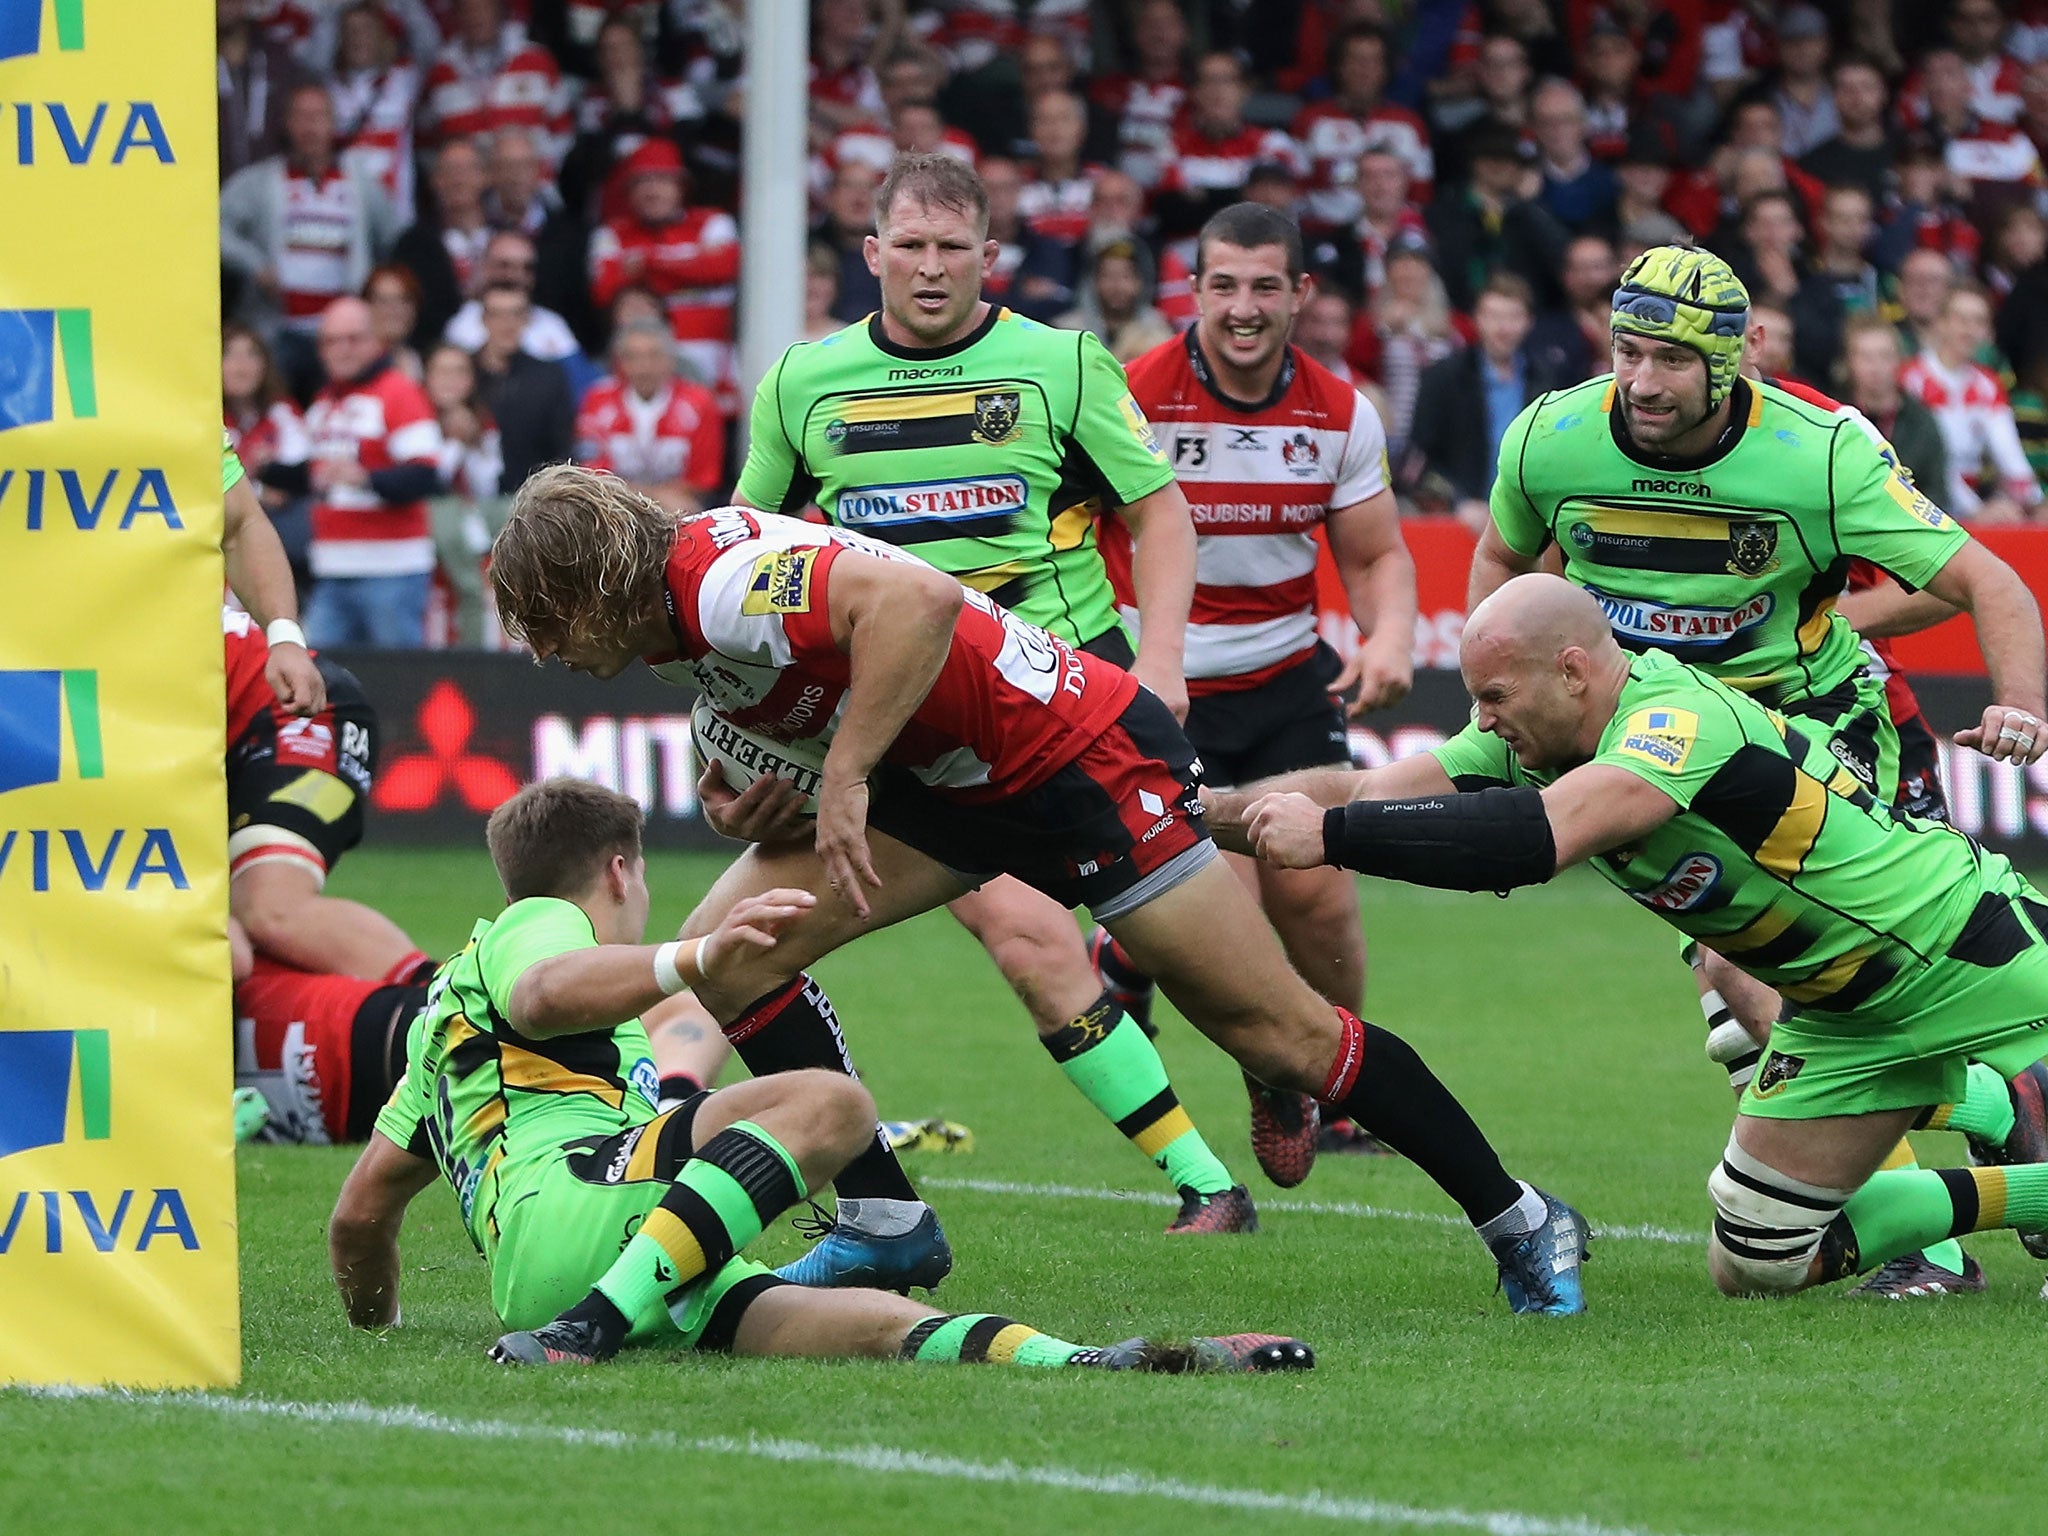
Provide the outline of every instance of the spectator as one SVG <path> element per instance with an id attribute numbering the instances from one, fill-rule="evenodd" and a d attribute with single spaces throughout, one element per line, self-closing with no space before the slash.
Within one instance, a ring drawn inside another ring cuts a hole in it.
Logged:
<path id="1" fill-rule="evenodd" d="M 311 584 L 307 561 L 311 530 L 304 494 L 310 446 L 303 419 L 287 396 L 283 381 L 261 336 L 250 327 L 230 322 L 222 331 L 222 384 L 223 418 L 228 437 L 285 547 L 298 589 L 303 593 Z"/>
<path id="2" fill-rule="evenodd" d="M 1532 102 L 1530 120 L 1537 149 L 1537 167 L 1541 175 L 1540 204 L 1566 229 L 1574 233 L 1610 226 L 1619 190 L 1615 174 L 1608 164 L 1594 158 L 1588 149 L 1585 101 L 1578 89 L 1567 81 L 1551 80 L 1536 88 Z"/>
<path id="3" fill-rule="evenodd" d="M 1471 179 L 1463 188 L 1446 188 L 1429 206 L 1425 217 L 1435 244 L 1444 282 L 1454 306 L 1467 309 L 1490 276 L 1503 269 L 1519 275 L 1545 303 L 1553 302 L 1567 232 L 1525 191 L 1528 166 L 1514 132 L 1497 127 L 1473 138 Z"/>
<path id="4" fill-rule="evenodd" d="M 1802 377 L 1825 384 L 1842 352 L 1841 329 L 1845 316 L 1876 311 L 1880 302 L 1880 276 L 1865 254 L 1876 228 L 1870 197 L 1860 186 L 1848 185 L 1829 188 L 1820 225 L 1820 237 L 1809 269 L 1789 306 L 1797 331 L 1796 365 Z"/>
<path id="5" fill-rule="evenodd" d="M 1896 450 L 1900 463 L 1924 492 L 1937 499 L 1945 499 L 1949 482 L 1947 453 L 1939 424 L 1920 401 L 1900 388 L 1899 379 L 1904 361 L 1896 329 L 1875 314 L 1856 314 L 1843 321 L 1843 348 L 1839 380 L 1844 399 L 1863 413 Z"/>
<path id="6" fill-rule="evenodd" d="M 1022 168 L 1008 157 L 989 157 L 981 169 L 989 206 L 988 238 L 999 247 L 993 264 L 983 284 L 984 296 L 1033 319 L 1048 321 L 1073 303 L 1077 269 L 1080 259 L 1078 243 L 1039 236 L 1025 225 L 1021 211 L 1026 182 Z"/>
<path id="7" fill-rule="evenodd" d="M 1299 167 L 1298 149 L 1285 133 L 1248 124 L 1244 114 L 1249 92 L 1242 64 L 1231 53 L 1213 52 L 1203 55 L 1197 64 L 1188 111 L 1174 131 L 1173 156 L 1159 185 L 1154 207 L 1164 235 L 1184 239 L 1183 259 L 1192 254 L 1192 237 L 1213 213 L 1238 199 L 1254 165 L 1266 160 Z"/>
<path id="8" fill-rule="evenodd" d="M 444 342 L 430 349 L 424 367 L 424 388 L 441 434 L 442 448 L 438 466 L 443 491 L 429 502 L 429 518 L 437 556 L 437 576 L 447 586 L 453 643 L 474 649 L 497 637 L 482 575 L 492 539 L 502 523 L 506 504 L 498 489 L 502 468 L 501 439 L 479 392 L 473 359 L 459 348 Z"/>
<path id="9" fill-rule="evenodd" d="M 1774 62 L 1773 44 L 1775 0 L 1734 0 L 1714 7 L 1717 13 L 1703 31 L 1701 77 L 1716 110 L 1725 110 L 1729 102 L 1758 84 Z"/>
<path id="10" fill-rule="evenodd" d="M 1805 237 L 1794 196 L 1788 191 L 1774 190 L 1759 193 L 1747 201 L 1741 217 L 1739 249 L 1730 262 L 1754 301 L 1782 309 L 1788 308 L 1805 278 L 1803 251 Z"/>
<path id="11" fill-rule="evenodd" d="M 1174 130 L 1187 101 L 1189 30 L 1179 0 L 1141 0 L 1132 14 L 1131 55 L 1135 67 L 1130 73 L 1097 75 L 1090 86 L 1092 100 L 1118 124 L 1117 166 L 1148 191 L 1158 186 L 1173 155 Z"/>
<path id="12" fill-rule="evenodd" d="M 1079 158 L 1094 165 L 1113 162 L 1118 148 L 1118 125 L 1110 114 L 1087 98 L 1087 82 L 1079 76 L 1072 49 L 1060 36 L 1036 30 L 1024 39 L 1017 59 L 1022 91 L 1014 101 L 1016 111 L 996 140 L 1017 158 L 1029 158 L 1035 151 L 1036 137 L 1031 128 L 1031 116 L 1042 98 L 1060 94 L 1073 95 L 1081 102 L 1085 126 Z M 1005 95 L 999 98 L 1007 104 L 1014 100 Z"/>
<path id="13" fill-rule="evenodd" d="M 1799 202 L 1795 211 L 1802 222 L 1818 219 L 1825 187 L 1801 168 L 1787 152 L 1784 123 L 1775 101 L 1766 96 L 1738 101 L 1729 115 L 1725 151 L 1739 165 L 1746 152 L 1767 152 L 1778 168 L 1777 182 L 1795 194 Z M 1745 202 L 1754 189 L 1738 185 L 1734 195 Z M 1740 171 L 1735 172 L 1735 180 L 1740 182 Z"/>
<path id="14" fill-rule="evenodd" d="M 1957 287 L 1948 294 L 1933 332 L 1933 346 L 1908 362 L 1901 375 L 1901 386 L 1928 407 L 1940 425 L 1950 467 L 1945 508 L 1958 517 L 1989 524 L 2022 521 L 2043 499 L 2021 446 L 2012 408 L 1996 374 L 1972 358 L 1990 337 L 1990 309 L 1984 294 L 1973 288 Z"/>
<path id="15" fill-rule="evenodd" d="M 286 107 L 299 87 L 317 83 L 282 43 L 264 37 L 255 20 L 256 0 L 216 0 L 219 174 L 223 182 L 250 165 L 283 153 L 286 144 L 285 123 Z"/>
<path id="16" fill-rule="evenodd" d="M 731 214 L 722 210 L 689 207 L 685 200 L 685 173 L 680 155 L 669 141 L 656 139 L 643 144 L 620 168 L 627 179 L 627 214 L 600 227 L 590 246 L 591 297 L 599 308 L 608 306 L 620 288 L 633 283 L 647 286 L 666 302 L 671 329 L 694 378 L 711 390 L 729 414 L 734 404 L 732 363 L 733 313 L 740 260 L 738 228 Z"/>
<path id="17" fill-rule="evenodd" d="M 1083 248 L 1084 254 L 1123 239 L 1136 239 L 1155 253 L 1157 278 L 1153 303 L 1176 330 L 1185 330 L 1194 323 L 1196 313 L 1191 270 L 1179 254 L 1171 250 L 1161 251 L 1151 237 L 1151 225 L 1145 211 L 1145 195 L 1134 178 L 1119 170 L 1105 169 L 1096 177 L 1090 208 L 1090 224 Z"/>
<path id="18" fill-rule="evenodd" d="M 2036 207 L 2030 204 L 2017 204 L 2004 210 L 1994 227 L 1985 252 L 1983 276 L 1995 307 L 2013 292 L 2021 275 L 2048 254 L 2048 224 Z"/>
<path id="19" fill-rule="evenodd" d="M 1669 214 L 1654 211 L 1632 219 L 1622 225 L 1617 246 L 1617 259 L 1623 271 L 1646 251 L 1662 245 L 1686 246 L 1693 243 L 1693 237 L 1687 228 Z"/>
<path id="20" fill-rule="evenodd" d="M 1304 224 L 1312 230 L 1338 228 L 1352 224 L 1361 214 L 1361 201 L 1355 182 L 1361 155 L 1374 149 L 1398 156 L 1412 181 L 1426 197 L 1436 175 L 1428 130 L 1420 116 L 1382 97 L 1390 75 L 1390 49 L 1386 33 L 1371 24 L 1354 24 L 1339 31 L 1330 43 L 1328 69 L 1334 94 L 1302 108 L 1291 128 L 1306 165 L 1309 189 Z"/>
<path id="21" fill-rule="evenodd" d="M 687 85 L 658 78 L 651 65 L 642 31 L 623 13 L 612 13 L 597 30 L 594 51 L 596 77 L 575 108 L 575 139 L 561 169 L 560 188 L 563 204 L 581 217 L 609 217 L 617 209 L 597 206 L 608 178 L 615 165 L 652 137 L 678 138 L 682 128 L 704 117 L 704 107 Z"/>
<path id="22" fill-rule="evenodd" d="M 1882 269 L 1898 271 L 1907 252 L 1920 247 L 1946 255 L 1960 270 L 1975 264 L 1982 237 L 1965 206 L 1954 194 L 1959 181 L 1948 170 L 1942 150 L 1924 135 L 1914 135 L 1902 145 L 1895 167 L 1896 195 L 1892 201 L 1874 259 Z"/>
<path id="23" fill-rule="evenodd" d="M 533 240 L 518 231 L 495 232 L 485 247 L 477 282 L 478 297 L 465 301 L 445 327 L 441 338 L 473 354 L 484 345 L 486 335 L 480 294 L 491 285 L 515 285 L 533 299 L 537 256 Z M 529 306 L 530 319 L 519 348 L 533 357 L 564 365 L 573 375 L 588 365 L 564 316 L 535 303 Z"/>
<path id="24" fill-rule="evenodd" d="M 1033 30 L 1051 33 L 1063 42 L 1077 62 L 1085 62 L 1089 54 L 1091 21 L 1089 0 L 934 0 L 925 8 L 937 17 L 930 39 L 952 59 L 955 69 L 980 77 L 973 82 L 983 91 L 995 89 L 1020 56 Z"/>
<path id="25" fill-rule="evenodd" d="M 812 158 L 813 186 L 822 193 L 834 168 L 854 161 L 866 165 L 885 176 L 897 153 L 947 151 L 972 166 L 980 158 L 976 140 L 946 122 L 937 105 L 938 88 L 945 74 L 943 61 L 928 48 L 908 47 L 900 49 L 884 64 L 881 74 L 885 121 L 857 123 L 837 133 L 825 155 Z M 909 145 L 930 146 L 914 150 Z"/>
<path id="26" fill-rule="evenodd" d="M 1415 403 L 1412 442 L 1426 478 L 1441 482 L 1455 515 L 1477 534 L 1489 520 L 1488 496 L 1495 477 L 1499 444 L 1510 423 L 1529 401 L 1555 384 L 1523 350 L 1533 322 L 1533 296 L 1527 283 L 1510 273 L 1499 273 L 1489 278 L 1479 295 L 1475 315 L 1478 343 L 1434 364 L 1422 375 Z"/>
<path id="27" fill-rule="evenodd" d="M 343 153 L 370 168 L 379 180 L 401 225 L 415 221 L 413 123 L 422 88 L 422 64 L 399 59 L 399 40 L 393 24 L 402 17 L 418 60 L 430 59 L 440 34 L 421 0 L 410 0 L 393 13 L 370 0 L 356 0 L 322 15 L 307 48 L 313 58 L 331 62 L 330 85 Z"/>
<path id="28" fill-rule="evenodd" d="M 316 84 L 294 89 L 285 112 L 286 153 L 259 161 L 237 172 L 221 191 L 222 264 L 244 280 L 240 317 L 262 329 L 277 328 L 277 359 L 295 393 L 305 394 L 317 377 L 312 337 L 326 308 L 339 296 L 356 294 L 397 233 L 390 206 L 372 174 L 338 158 L 332 106 L 324 88 Z"/>
<path id="29" fill-rule="evenodd" d="M 807 246 L 803 328 L 801 340 L 817 341 L 844 328 L 845 323 L 835 313 L 840 296 L 840 263 L 837 253 L 827 246 L 813 240 Z"/>
<path id="30" fill-rule="evenodd" d="M 821 153 L 838 133 L 857 124 L 880 122 L 885 112 L 874 67 L 894 49 L 902 26 L 903 6 L 899 0 L 887 5 L 885 20 L 878 26 L 867 0 L 818 0 L 810 9 L 811 38 L 808 94 L 811 147 Z"/>
<path id="31" fill-rule="evenodd" d="M 1300 350 L 1346 382 L 1358 387 L 1367 382 L 1346 356 L 1358 318 L 1357 306 L 1346 293 L 1337 288 L 1318 284 L 1311 292 L 1296 317 L 1291 339 Z"/>
<path id="32" fill-rule="evenodd" d="M 585 398 L 575 426 L 576 452 L 581 463 L 619 475 L 637 490 L 674 512 L 695 513 L 710 505 L 724 478 L 724 420 L 710 391 L 677 376 L 675 340 L 661 323 L 642 321 L 616 332 L 611 347 L 612 375 L 598 382 Z"/>
<path id="33" fill-rule="evenodd" d="M 1346 230 L 1328 232 L 1307 242 L 1310 268 L 1350 291 L 1370 296 L 1383 284 L 1385 256 L 1397 241 L 1428 242 L 1428 228 L 1421 211 L 1412 200 L 1409 174 L 1401 158 L 1384 149 L 1371 149 L 1361 155 L 1355 178 L 1361 213 Z"/>
<path id="34" fill-rule="evenodd" d="M 1650 215 L 1670 216 L 1676 213 L 1672 205 L 1675 150 L 1670 136 L 1656 123 L 1643 123 L 1633 129 L 1619 158 L 1614 163 L 1616 198 L 1611 227 L 1619 232 L 1632 222 Z M 1689 226 L 1682 244 L 1710 233 L 1717 214 L 1714 194 L 1708 189 L 1699 227 Z"/>
<path id="35" fill-rule="evenodd" d="M 409 342 L 417 328 L 420 304 L 420 285 L 410 269 L 394 262 L 378 266 L 367 278 L 361 295 L 370 306 L 376 340 L 400 371 L 417 382 L 423 377 L 421 358 Z"/>
<path id="36" fill-rule="evenodd" d="M 420 288 L 419 315 L 412 342 L 416 349 L 432 345 L 464 303 L 481 286 L 484 252 L 494 232 L 484 213 L 485 172 L 482 155 L 471 139 L 451 139 L 436 153 L 429 176 L 430 209 L 397 239 L 391 258 L 414 273 Z"/>
<path id="37" fill-rule="evenodd" d="M 1085 104 L 1079 96 L 1063 91 L 1043 94 L 1030 106 L 1029 125 L 1035 157 L 1019 191 L 1019 212 L 1032 235 L 1074 247 L 1086 236 L 1093 179 L 1099 168 L 1084 163 L 1082 153 L 1086 132 Z"/>
<path id="38" fill-rule="evenodd" d="M 2048 57 L 2029 63 L 2022 77 L 2021 86 L 2023 110 L 2015 125 L 2028 139 L 2044 162 L 2048 164 Z"/>
<path id="39" fill-rule="evenodd" d="M 1604 18 L 1582 45 L 1581 79 L 1586 104 L 1588 146 L 1596 156 L 1610 161 L 1624 152 L 1632 129 L 1638 125 L 1641 82 L 1639 78 L 1640 53 L 1627 32 L 1619 25 Z"/>
<path id="40" fill-rule="evenodd" d="M 1298 224 L 1303 202 L 1303 186 L 1299 174 L 1289 165 L 1271 161 L 1255 164 L 1244 185 L 1243 199 L 1272 208 Z"/>
<path id="41" fill-rule="evenodd" d="M 1754 361 L 1763 377 L 1782 382 L 1787 381 L 1812 385 L 1813 381 L 1803 376 L 1795 361 L 1798 348 L 1797 328 L 1789 312 L 1767 302 L 1752 302 L 1746 346 L 1754 345 Z"/>
<path id="42" fill-rule="evenodd" d="M 1778 74 L 1770 97 L 1781 122 L 1783 151 L 1797 160 L 1838 134 L 1840 123 L 1827 73 L 1831 31 L 1824 13 L 1811 4 L 1798 3 L 1787 7 L 1778 23 Z"/>
<path id="43" fill-rule="evenodd" d="M 304 613 L 305 631 L 315 648 L 364 644 L 391 649 L 423 645 L 431 571 L 436 561 L 425 500 L 439 490 L 440 432 L 422 388 L 394 368 L 378 346 L 367 303 L 352 296 L 335 299 L 318 323 L 318 347 L 327 378 L 305 418 L 312 448 L 308 475 L 314 495 L 310 565 L 316 583 Z"/>
<path id="44" fill-rule="evenodd" d="M 1375 357 L 1375 365 L 1368 370 L 1384 387 L 1388 407 L 1385 417 L 1391 461 L 1399 465 L 1408 455 L 1410 432 L 1415 420 L 1417 392 L 1423 371 L 1456 350 L 1463 339 L 1454 324 L 1449 300 L 1426 245 L 1403 241 L 1388 252 L 1385 265 L 1386 281 L 1371 299 L 1366 348 L 1354 348 L 1354 357 L 1363 351 Z"/>
<path id="45" fill-rule="evenodd" d="M 1855 184 L 1864 187 L 1877 206 L 1887 194 L 1896 148 L 1884 118 L 1889 94 L 1883 74 L 1865 57 L 1852 55 L 1837 62 L 1832 73 L 1832 99 L 1837 126 L 1835 134 L 1800 156 L 1800 168 L 1827 185 Z"/>
<path id="46" fill-rule="evenodd" d="M 422 134 L 433 144 L 457 137 L 480 137 L 513 126 L 535 133 L 551 172 L 568 149 L 570 125 L 568 93 L 554 57 L 528 39 L 520 23 L 506 19 L 504 0 L 454 0 L 451 35 L 428 71 L 421 117 Z"/>
<path id="47" fill-rule="evenodd" d="M 514 127 L 498 130 L 487 140 L 485 215 L 496 229 L 522 231 L 534 241 L 537 263 L 530 285 L 535 303 L 560 313 L 581 339 L 593 329 L 587 298 L 588 235 L 579 215 L 565 206 L 548 180 L 548 164 L 539 138 L 529 129 Z"/>
<path id="48" fill-rule="evenodd" d="M 1064 329 L 1091 331 L 1120 363 L 1127 364 L 1175 334 L 1172 326 L 1152 303 L 1154 281 L 1151 254 L 1139 241 L 1125 240 L 1101 246 L 1094 251 L 1081 285 L 1077 305 L 1053 322 Z"/>
<path id="49" fill-rule="evenodd" d="M 1612 296 L 1622 270 L 1612 243 L 1600 234 L 1581 234 L 1567 244 L 1561 275 L 1563 305 L 1537 314 L 1525 350 L 1557 388 L 1609 370 L 1610 365 Z"/>
<path id="50" fill-rule="evenodd" d="M 1603 34 L 1619 31 L 1637 55 L 1638 91 L 1644 100 L 1682 101 L 1690 98 L 1697 87 L 1706 9 L 1703 0 L 1566 0 L 1567 31 L 1574 46 L 1584 57 Z"/>
<path id="51" fill-rule="evenodd" d="M 2004 125 L 2015 123 L 2024 109 L 2020 62 L 2004 53 L 2002 45 L 2008 22 L 1999 0 L 1956 0 L 1948 12 L 1949 39 L 1970 83 L 1970 104 L 1976 115 L 1988 122 Z"/>
<path id="52" fill-rule="evenodd" d="M 851 323 L 875 312 L 881 304 L 878 280 L 866 265 L 865 238 L 875 232 L 874 193 L 882 177 L 869 166 L 855 163 L 839 166 L 834 172 L 825 198 L 823 216 L 810 230 L 810 241 L 830 248 L 840 260 L 840 296 L 834 312 L 841 321 Z M 983 165 L 985 180 L 996 163 L 992 159 Z M 1009 165 L 1014 178 L 1017 174 L 1013 162 Z"/>
<path id="53" fill-rule="evenodd" d="M 1899 266 L 1896 297 L 1901 314 L 1898 324 L 1903 352 L 1909 358 L 1931 350 L 1940 316 L 1957 281 L 1957 269 L 1947 257 L 1936 251 L 1924 249 L 1911 252 Z"/>
<path id="54" fill-rule="evenodd" d="M 1463 182 L 1470 174 L 1470 144 L 1473 134 L 1505 127 L 1518 132 L 1527 126 L 1532 75 L 1528 55 L 1522 43 L 1515 36 L 1496 34 L 1486 37 L 1479 47 L 1474 80 L 1476 92 L 1472 97 L 1433 107 L 1433 146 L 1437 177 L 1446 183 Z"/>
<path id="55" fill-rule="evenodd" d="M 503 464 L 499 487 L 506 495 L 514 494 L 535 468 L 570 459 L 576 410 L 569 377 L 560 365 L 523 351 L 522 338 L 531 320 L 532 303 L 525 289 L 514 282 L 487 284 L 480 299 L 485 340 L 474 355 L 478 378 L 478 392 L 501 433 Z"/>

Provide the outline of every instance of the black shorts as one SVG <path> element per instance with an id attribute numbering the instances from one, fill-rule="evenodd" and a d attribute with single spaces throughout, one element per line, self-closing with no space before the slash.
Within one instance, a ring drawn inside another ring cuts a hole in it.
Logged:
<path id="1" fill-rule="evenodd" d="M 1947 823 L 1951 818 L 1939 774 L 1940 760 L 1938 743 L 1923 714 L 1916 713 L 1905 720 L 1895 723 L 1899 740 L 1899 784 L 1894 803 L 1900 809 L 1925 819 Z"/>
<path id="2" fill-rule="evenodd" d="M 227 753 L 230 876 L 262 862 L 290 862 L 312 870 L 318 880 L 363 836 L 364 812 L 375 770 L 377 726 L 375 714 L 353 673 L 323 657 L 315 659 L 327 688 L 327 706 L 311 718 L 292 717 L 274 708 L 260 712 Z"/>
<path id="3" fill-rule="evenodd" d="M 1002 873 L 1014 876 L 1071 908 L 1086 905 L 1099 921 L 1121 916 L 1186 881 L 1216 856 L 1199 801 L 1200 764 L 1194 749 L 1162 701 L 1142 688 L 1114 724 L 1042 785 L 993 803 L 964 803 L 932 789 L 906 769 L 886 763 L 873 775 L 869 824 L 955 871 L 972 886 Z"/>
<path id="4" fill-rule="evenodd" d="M 1350 764 L 1349 734 L 1342 707 L 1327 690 L 1342 671 L 1342 661 L 1328 645 L 1320 642 L 1306 659 L 1253 688 L 1195 696 L 1191 701 L 1185 731 L 1201 755 L 1204 782 L 1216 787 L 1237 787 L 1299 769 Z"/>

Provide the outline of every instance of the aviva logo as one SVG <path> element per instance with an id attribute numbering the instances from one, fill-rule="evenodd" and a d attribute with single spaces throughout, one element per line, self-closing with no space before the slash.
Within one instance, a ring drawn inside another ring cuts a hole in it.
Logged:
<path id="1" fill-rule="evenodd" d="M 58 383 L 61 372 L 64 404 L 70 419 L 91 419 L 98 415 L 90 310 L 81 308 L 0 310 L 0 431 L 54 421 L 57 413 Z"/>
<path id="2" fill-rule="evenodd" d="M 84 0 L 0 0 L 0 60 L 35 55 L 43 50 L 45 12 L 50 12 L 55 23 L 51 34 L 57 51 L 74 52 L 84 49 Z"/>
<path id="3" fill-rule="evenodd" d="M 96 671 L 85 669 L 0 671 L 0 793 L 33 785 L 56 783 L 64 777 L 67 742 L 71 766 L 79 779 L 100 779 L 104 774 Z"/>
<path id="4" fill-rule="evenodd" d="M 101 1029 L 80 1030 L 0 1031 L 0 1158 L 31 1149 L 64 1143 L 72 1119 L 73 1081 L 77 1082 L 79 1140 L 105 1140 L 111 1135 L 111 1091 L 108 1031 Z"/>

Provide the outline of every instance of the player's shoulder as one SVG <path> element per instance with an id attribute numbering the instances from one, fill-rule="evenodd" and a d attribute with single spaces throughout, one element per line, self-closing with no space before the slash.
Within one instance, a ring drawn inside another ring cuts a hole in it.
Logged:
<path id="1" fill-rule="evenodd" d="M 1376 415 L 1371 404 L 1354 385 L 1297 348 L 1293 353 L 1296 371 L 1289 393 L 1289 404 L 1298 408 L 1305 407 L 1324 417 L 1328 426 L 1341 430 L 1349 427 L 1362 416 Z"/>
<path id="2" fill-rule="evenodd" d="M 1530 401 L 1510 425 L 1504 438 L 1504 447 L 1518 444 L 1526 463 L 1557 457 L 1583 462 L 1583 454 L 1611 442 L 1609 414 L 1613 407 L 1614 379 L 1611 373 L 1540 394 Z"/>
<path id="3" fill-rule="evenodd" d="M 1806 445 L 1805 431 L 1809 429 L 1828 438 L 1844 426 L 1854 426 L 1845 405 L 1810 386 L 1784 381 L 1749 381 L 1749 386 L 1753 403 L 1750 428 L 1764 430 L 1774 444 L 1793 449 Z"/>
<path id="4" fill-rule="evenodd" d="M 1741 710 L 1746 702 L 1702 672 L 1662 652 L 1651 650 L 1632 656 L 1629 677 L 1617 700 L 1615 714 L 1603 737 L 1602 752 L 1642 760 L 1669 772 L 1681 771 L 1701 752 L 1724 757 L 1747 739 Z"/>
<path id="5" fill-rule="evenodd" d="M 1161 398 L 1169 398 L 1183 393 L 1196 382 L 1188 357 L 1184 335 L 1176 335 L 1158 343 L 1125 365 L 1126 376 L 1132 390 L 1142 400 L 1155 395 Z"/>

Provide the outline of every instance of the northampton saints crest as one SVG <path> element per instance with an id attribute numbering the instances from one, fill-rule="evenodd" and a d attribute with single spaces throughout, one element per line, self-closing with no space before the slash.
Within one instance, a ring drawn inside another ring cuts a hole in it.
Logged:
<path id="1" fill-rule="evenodd" d="M 1729 534 L 1730 549 L 1729 570 L 1736 574 L 1749 577 L 1759 576 L 1777 568 L 1775 553 L 1779 532 L 1774 524 L 1766 522 L 1731 523 Z"/>
<path id="2" fill-rule="evenodd" d="M 974 399 L 975 439 L 997 445 L 1007 441 L 1016 433 L 1020 415 L 1021 395 L 1014 391 L 979 393 Z"/>

